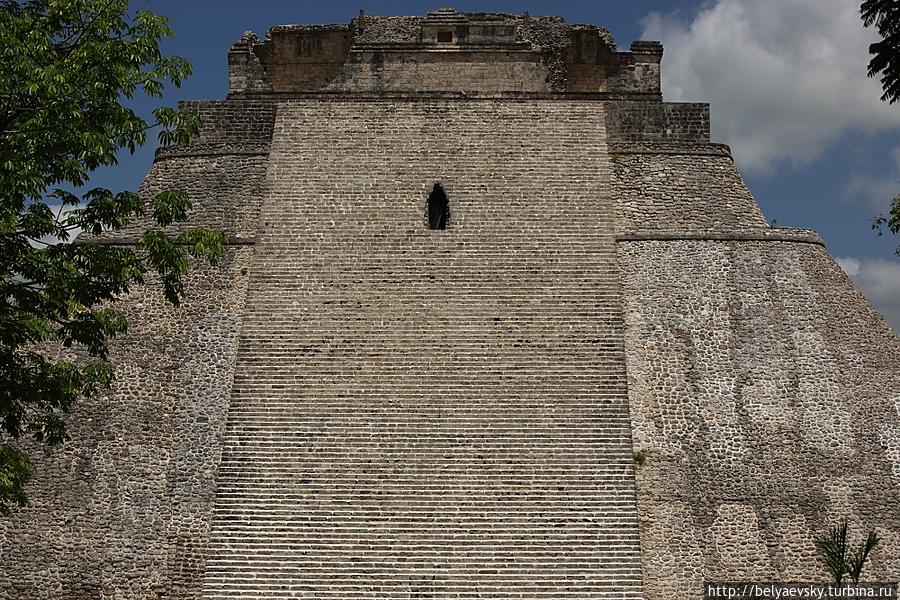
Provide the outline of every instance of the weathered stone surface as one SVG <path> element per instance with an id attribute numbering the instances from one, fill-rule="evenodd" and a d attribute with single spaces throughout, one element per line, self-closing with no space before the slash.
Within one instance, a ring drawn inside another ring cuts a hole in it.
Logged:
<path id="1" fill-rule="evenodd" d="M 186 103 L 203 117 L 203 133 L 189 145 L 161 150 L 141 191 L 146 195 L 171 187 L 188 190 L 196 206 L 192 223 L 223 229 L 231 242 L 223 267 L 195 269 L 183 309 L 168 308 L 152 286 L 121 299 L 133 326 L 113 350 L 119 381 L 110 393 L 81 404 L 71 418 L 72 442 L 55 449 L 34 448 L 33 506 L 0 523 L 0 600 L 351 598 L 701 598 L 703 580 L 825 580 L 813 541 L 840 518 L 849 517 L 855 540 L 874 529 L 883 540 L 865 571 L 865 579 L 900 580 L 900 342 L 840 270 L 813 231 L 769 227 L 723 145 L 709 143 L 709 106 L 660 101 L 658 42 L 637 42 L 621 53 L 603 28 L 566 24 L 559 18 L 440 10 L 423 17 L 359 17 L 346 26 L 276 26 L 262 42 L 249 32 L 229 51 L 229 100 Z M 430 231 L 426 198 L 439 181 L 449 197 L 449 228 Z M 102 240 L 133 244 L 146 221 Z"/>
<path id="2" fill-rule="evenodd" d="M 669 103 L 641 101 L 610 103 L 607 113 L 607 130 L 611 142 L 639 142 L 703 144 L 709 142 L 709 105 L 701 103 Z"/>
<path id="3" fill-rule="evenodd" d="M 439 9 L 423 17 L 388 17 L 361 15 L 348 24 L 326 25 L 282 25 L 271 28 L 261 42 L 250 31 L 229 51 L 229 92 L 232 96 L 323 91 L 367 93 L 442 91 L 494 94 L 500 91 L 531 93 L 564 92 L 613 92 L 619 94 L 659 97 L 662 48 L 657 42 L 645 42 L 632 46 L 632 52 L 618 52 L 609 31 L 594 25 L 568 25 L 561 18 L 493 13 L 459 13 L 451 9 Z"/>
<path id="4" fill-rule="evenodd" d="M 647 598 L 690 597 L 704 580 L 826 580 L 812 542 L 838 518 L 850 517 L 855 539 L 873 529 L 885 538 L 866 571 L 869 580 L 893 581 L 898 577 L 900 510 L 895 455 L 885 451 L 898 443 L 896 391 L 900 385 L 900 353 L 896 336 L 820 245 L 778 242 L 644 241 L 621 243 L 619 252 L 626 302 L 626 350 L 635 447 L 648 456 L 636 472 Z M 673 577 L 672 569 L 685 569 L 684 577 Z"/>
<path id="5" fill-rule="evenodd" d="M 234 248 L 216 270 L 195 265 L 186 302 L 178 309 L 166 305 L 156 284 L 143 288 L 121 299 L 130 324 L 128 337 L 113 343 L 111 358 L 116 365 L 116 382 L 109 393 L 80 403 L 69 419 L 70 442 L 53 449 L 29 448 L 34 462 L 34 479 L 28 489 L 32 504 L 9 519 L 0 519 L 0 599 L 9 600 L 124 598 L 189 598 L 198 587 L 204 564 L 222 440 L 228 408 L 252 248 Z"/>
<path id="6" fill-rule="evenodd" d="M 258 251 L 245 320 L 204 590 L 208 598 L 289 597 L 293 588 L 324 598 L 478 597 L 639 598 L 641 586 L 628 414 L 621 349 L 621 322 L 602 105 L 592 102 L 530 101 L 322 102 L 311 100 L 279 104 Z M 450 229 L 434 232 L 424 226 L 425 198 L 439 180 L 450 199 Z"/>
<path id="7" fill-rule="evenodd" d="M 730 157 L 724 156 L 681 153 L 677 154 L 627 154 L 614 154 L 612 182 L 616 204 L 616 225 L 620 233 L 632 233 L 662 231 L 696 231 L 725 232 L 768 227 L 749 190 L 742 180 Z"/>

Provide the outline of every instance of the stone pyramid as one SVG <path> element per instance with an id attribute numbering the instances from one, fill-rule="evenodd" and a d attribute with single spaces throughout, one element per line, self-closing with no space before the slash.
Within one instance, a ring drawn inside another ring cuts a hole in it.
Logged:
<path id="1" fill-rule="evenodd" d="M 660 90 L 661 44 L 641 41 L 620 52 L 606 29 L 555 18 L 440 10 L 423 17 L 360 16 L 348 24 L 277 26 L 262 41 L 250 32 L 230 49 L 228 99 L 185 103 L 203 118 L 203 133 L 189 145 L 160 150 L 142 190 L 185 189 L 195 204 L 194 223 L 222 229 L 230 238 L 226 259 L 218 269 L 195 265 L 182 308 L 169 308 L 155 288 L 141 289 L 123 300 L 131 333 L 114 346 L 118 380 L 110 394 L 81 403 L 70 421 L 71 444 L 37 452 L 31 507 L 0 523 L 0 600 L 156 600 L 480 598 L 701 599 L 704 581 L 826 581 L 813 541 L 844 516 L 856 537 L 874 529 L 882 539 L 866 570 L 866 580 L 900 580 L 900 342 L 885 321 L 856 290 L 813 231 L 769 227 L 723 145 L 710 143 L 708 104 L 663 102 Z M 141 223 L 106 241 L 133 244 Z"/>

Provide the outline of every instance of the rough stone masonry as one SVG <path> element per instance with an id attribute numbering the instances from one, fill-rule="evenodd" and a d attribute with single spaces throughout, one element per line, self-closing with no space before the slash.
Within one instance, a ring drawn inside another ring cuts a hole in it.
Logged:
<path id="1" fill-rule="evenodd" d="M 843 273 L 813 231 L 769 227 L 724 146 L 710 143 L 708 105 L 663 102 L 660 91 L 661 45 L 639 41 L 622 53 L 606 30 L 557 18 L 440 10 L 419 18 L 360 15 L 348 24 L 276 26 L 261 40 L 249 32 L 228 53 L 230 91 L 226 100 L 186 103 L 203 117 L 203 132 L 191 144 L 159 151 L 142 191 L 185 188 L 196 206 L 193 222 L 225 230 L 231 242 L 219 268 L 195 266 L 184 306 L 175 310 L 151 287 L 121 299 L 132 328 L 114 347 L 118 381 L 108 394 L 81 403 L 70 420 L 71 442 L 57 449 L 34 448 L 33 505 L 0 522 L 0 600 L 156 600 L 480 598 L 700 599 L 704 580 L 827 580 L 813 542 L 838 520 L 848 517 L 854 541 L 874 529 L 882 539 L 863 575 L 866 580 L 900 580 L 900 342 Z M 105 239 L 130 244 L 144 223 Z M 441 188 L 447 203 L 430 201 Z"/>

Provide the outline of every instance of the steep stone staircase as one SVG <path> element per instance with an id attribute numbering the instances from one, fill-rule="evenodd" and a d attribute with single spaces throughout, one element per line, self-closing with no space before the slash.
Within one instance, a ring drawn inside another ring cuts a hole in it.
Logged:
<path id="1" fill-rule="evenodd" d="M 622 325 L 602 105 L 588 102 L 421 101 L 404 103 L 297 100 L 279 106 L 258 246 L 244 321 L 204 585 L 207 600 L 247 598 L 641 598 L 641 577 L 632 456 L 622 345 Z M 440 178 L 450 198 L 450 229 L 430 232 L 423 213 L 427 193 Z"/>

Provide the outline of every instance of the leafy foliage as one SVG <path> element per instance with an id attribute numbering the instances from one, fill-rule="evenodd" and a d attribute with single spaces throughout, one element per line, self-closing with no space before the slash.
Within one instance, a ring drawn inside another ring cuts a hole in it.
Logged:
<path id="1" fill-rule="evenodd" d="M 126 331 L 126 318 L 109 303 L 154 272 L 161 277 L 166 299 L 177 305 L 182 298 L 189 254 L 214 262 L 224 252 L 222 233 L 190 228 L 175 239 L 158 229 L 145 232 L 134 247 L 96 244 L 89 239 L 67 244 L 79 230 L 94 235 L 122 228 L 146 212 L 144 203 L 134 192 L 93 189 L 79 197 L 68 190 L 84 186 L 95 169 L 116 164 L 117 151 L 134 152 L 156 128 L 161 144 L 184 143 L 199 130 L 198 117 L 178 109 L 160 108 L 153 112 L 155 122 L 147 122 L 123 103 L 140 93 L 159 98 L 167 82 L 178 86 L 190 73 L 190 66 L 183 58 L 163 56 L 159 41 L 172 33 L 166 18 L 144 11 L 129 14 L 127 0 L 0 0 L 0 512 L 7 513 L 11 504 L 25 505 L 24 486 L 30 474 L 28 458 L 10 442 L 25 435 L 49 445 L 67 440 L 63 416 L 78 398 L 90 396 L 111 384 L 113 373 L 107 361 L 109 339 Z M 163 191 L 149 201 L 153 222 L 162 227 L 185 220 L 192 203 L 182 191 Z M 82 360 L 55 360 L 38 350 L 52 343 L 79 349 Z"/>
<path id="2" fill-rule="evenodd" d="M 847 570 L 848 542 L 848 524 L 846 518 L 841 523 L 831 528 L 824 537 L 816 541 L 816 546 L 819 550 L 825 562 L 826 568 L 835 580 L 836 584 L 840 585 Z"/>
<path id="3" fill-rule="evenodd" d="M 861 576 L 862 571 L 870 553 L 878 544 L 880 541 L 875 531 L 870 531 L 865 542 L 865 543 L 852 552 L 848 565 L 848 571 L 854 584 L 858 584 Z"/>
<path id="4" fill-rule="evenodd" d="M 895 0 L 863 0 L 860 7 L 860 13 L 865 27 L 874 26 L 882 40 L 870 45 L 869 52 L 872 56 L 868 65 L 868 77 L 877 77 L 880 73 L 883 92 L 881 99 L 892 104 L 900 99 L 900 3 Z M 874 219 L 873 227 L 881 234 L 885 226 L 893 234 L 900 234 L 900 196 L 894 197 L 888 216 L 880 215 Z M 900 257 L 900 245 L 894 252 Z"/>
<path id="5" fill-rule="evenodd" d="M 875 77 L 881 74 L 881 82 L 884 93 L 881 99 L 890 103 L 896 102 L 900 97 L 900 4 L 894 0 L 865 0 L 861 3 L 860 12 L 863 22 L 866 27 L 874 25 L 882 39 L 870 45 L 869 52 L 872 56 L 868 65 L 868 77 Z"/>
<path id="6" fill-rule="evenodd" d="M 881 235 L 885 227 L 892 233 L 896 235 L 900 233 L 900 196 L 897 196 L 893 199 L 888 216 L 880 215 L 873 220 L 873 228 Z M 900 256 L 900 245 L 895 250 L 895 255 Z"/>
<path id="7" fill-rule="evenodd" d="M 842 583 L 845 575 L 850 574 L 853 583 L 858 583 L 866 561 L 872 550 L 881 542 L 874 531 L 869 533 L 865 542 L 861 545 L 854 549 L 850 548 L 848 537 L 848 521 L 844 518 L 840 523 L 831 528 L 824 536 L 815 542 L 825 562 L 826 567 L 839 587 Z"/>

